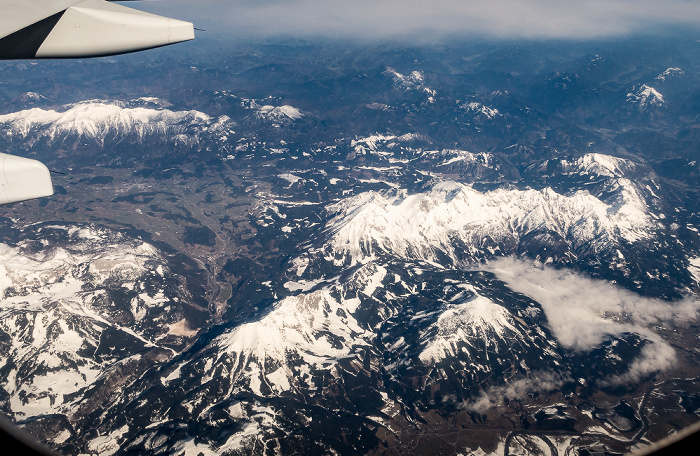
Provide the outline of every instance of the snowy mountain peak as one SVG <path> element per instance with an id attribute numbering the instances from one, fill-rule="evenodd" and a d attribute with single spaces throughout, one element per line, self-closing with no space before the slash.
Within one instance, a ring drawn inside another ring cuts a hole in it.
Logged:
<path id="1" fill-rule="evenodd" d="M 404 91 L 422 91 L 428 95 L 428 100 L 430 103 L 434 102 L 434 98 L 436 94 L 436 91 L 426 86 L 425 85 L 425 77 L 423 73 L 419 71 L 413 71 L 407 75 L 402 74 L 392 68 L 388 67 L 382 74 L 391 78 L 395 88 Z"/>
<path id="2" fill-rule="evenodd" d="M 643 84 L 638 88 L 627 94 L 627 101 L 638 105 L 640 110 L 644 110 L 648 108 L 655 108 L 664 106 L 666 103 L 662 94 L 660 93 L 654 88 L 645 84 Z"/>
<path id="3" fill-rule="evenodd" d="M 48 99 L 44 96 L 35 92 L 26 92 L 25 94 L 20 97 L 20 100 L 28 102 L 33 101 L 43 101 Z"/>
<path id="4" fill-rule="evenodd" d="M 301 118 L 304 114 L 297 108 L 287 105 L 279 106 L 266 105 L 258 107 L 256 114 L 257 117 L 271 120 L 296 120 Z"/>
<path id="5" fill-rule="evenodd" d="M 392 68 L 389 67 L 382 73 L 393 80 L 395 87 L 405 90 L 414 90 L 421 89 L 425 80 L 424 74 L 419 71 L 414 71 L 407 75 L 402 74 Z"/>
<path id="6" fill-rule="evenodd" d="M 277 392 L 287 390 L 297 382 L 298 373 L 294 372 L 293 365 L 299 360 L 317 369 L 327 369 L 334 365 L 338 359 L 351 355 L 359 348 L 368 346 L 376 335 L 355 316 L 361 301 L 360 297 L 374 295 L 387 274 L 383 267 L 368 263 L 355 272 L 349 279 L 346 286 L 334 282 L 321 286 L 317 289 L 285 298 L 275 304 L 273 310 L 259 320 L 242 325 L 214 340 L 212 345 L 217 347 L 218 358 L 208 367 L 211 373 L 221 364 L 233 364 L 230 370 L 233 382 L 242 382 L 259 394 L 263 384 Z"/>
<path id="7" fill-rule="evenodd" d="M 504 338 L 525 340 L 524 336 L 517 328 L 512 314 L 505 308 L 480 295 L 476 295 L 466 301 L 449 308 L 441 313 L 437 321 L 423 332 L 424 337 L 428 334 L 435 333 L 418 356 L 425 364 L 434 364 L 449 358 L 453 358 L 458 350 L 457 343 L 461 342 L 469 344 L 475 340 L 485 342 L 488 350 L 489 345 L 496 344 L 498 340 Z"/>
<path id="8" fill-rule="evenodd" d="M 660 81 L 664 81 L 668 79 L 671 79 L 678 76 L 683 76 L 684 72 L 681 68 L 675 67 L 671 67 L 666 70 L 658 75 L 655 79 Z"/>
<path id="9" fill-rule="evenodd" d="M 607 155 L 595 153 L 591 153 L 574 160 L 561 160 L 560 164 L 562 172 L 566 174 L 589 174 L 597 176 L 617 177 L 621 177 L 628 173 L 636 170 L 637 166 L 633 161 Z"/>

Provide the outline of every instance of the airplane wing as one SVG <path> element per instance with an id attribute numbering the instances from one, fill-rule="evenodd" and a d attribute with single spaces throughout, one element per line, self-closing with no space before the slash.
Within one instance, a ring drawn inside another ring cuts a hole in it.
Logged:
<path id="1" fill-rule="evenodd" d="M 194 39 L 194 24 L 143 12 L 102 0 L 0 0 L 0 59 L 29 59 L 93 57 L 120 54 L 168 45 Z M 0 205 L 46 196 L 54 194 L 49 170 L 43 164 L 35 160 L 0 153 Z"/>
<path id="2" fill-rule="evenodd" d="M 194 24 L 147 13 L 103 0 L 0 0 L 0 59 L 25 59 L 93 57 L 127 53 L 186 41 L 194 38 Z"/>

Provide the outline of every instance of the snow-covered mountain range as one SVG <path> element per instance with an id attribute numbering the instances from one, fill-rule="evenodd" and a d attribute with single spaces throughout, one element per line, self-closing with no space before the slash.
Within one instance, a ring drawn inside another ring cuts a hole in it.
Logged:
<path id="1" fill-rule="evenodd" d="M 364 191 L 325 206 L 324 223 L 316 240 L 304 243 L 289 261 L 280 297 L 255 318 L 231 326 L 224 324 L 204 331 L 184 313 L 189 291 L 170 271 L 166 257 L 151 246 L 95 227 L 41 226 L 22 236 L 43 241 L 20 240 L 3 248 L 5 309 L 0 320 L 5 337 L 5 376 L 6 410 L 19 419 L 69 416 L 51 424 L 50 440 L 59 447 L 76 438 L 85 452 L 251 451 L 262 442 L 275 448 L 275 431 L 290 432 L 303 421 L 332 419 L 333 410 L 347 410 L 365 418 L 356 423 L 356 435 L 371 434 L 376 427 L 400 433 L 403 420 L 415 420 L 436 403 L 480 414 L 508 399 L 510 384 L 535 395 L 577 384 L 591 359 L 605 367 L 585 384 L 615 385 L 668 369 L 676 363 L 676 352 L 645 324 L 609 325 L 606 333 L 596 329 L 608 319 L 586 321 L 581 334 L 604 334 L 605 350 L 594 344 L 574 346 L 550 325 L 563 318 L 519 290 L 518 282 L 502 281 L 498 271 L 519 269 L 519 264 L 481 267 L 483 260 L 519 256 L 560 267 L 613 258 L 608 267 L 636 279 L 628 261 L 670 229 L 659 195 L 664 193 L 657 177 L 645 164 L 596 153 L 542 161 L 523 170 L 523 176 L 538 186 L 505 184 L 489 190 L 432 174 L 431 180 L 416 191 L 393 184 L 389 189 Z M 418 136 L 379 135 L 350 141 L 353 153 L 396 165 L 451 170 L 458 166 L 496 174 L 503 164 L 495 155 L 458 150 L 425 150 L 414 147 Z M 275 215 L 263 223 L 268 228 L 293 233 L 284 205 L 268 203 Z M 286 191 L 319 183 L 292 173 L 281 173 Z M 171 433 L 183 417 L 208 437 L 193 438 Z M 91 420 L 100 436 L 82 434 L 81 423 Z M 208 425 L 213 420 L 234 433 L 212 433 Z M 194 350 L 181 350 L 199 331 L 202 338 Z M 366 451 L 372 443 L 351 445 L 352 451 Z M 683 319 L 693 319 L 692 302 Z M 172 391 L 180 391 L 176 399 L 164 400 Z"/>
<path id="2" fill-rule="evenodd" d="M 91 140 L 103 146 L 106 139 L 117 140 L 121 138 L 130 137 L 142 142 L 145 137 L 158 135 L 170 137 L 173 141 L 187 143 L 193 141 L 197 135 L 210 130 L 223 130 L 230 126 L 226 116 L 215 119 L 199 111 L 174 111 L 160 106 L 151 100 L 140 99 L 129 102 L 98 100 L 90 100 L 53 109 L 34 108 L 17 112 L 1 115 L 0 122 L 5 128 L 4 136 L 6 140 L 19 141 L 30 147 L 37 141 L 44 139 L 50 142 L 65 141 L 67 137 L 74 136 L 82 140 Z"/>
<path id="3" fill-rule="evenodd" d="M 56 198 L 5 207 L 0 224 L 0 410 L 65 454 L 559 454 L 624 453 L 697 420 L 699 394 L 697 336 L 700 263 L 695 68 L 696 43 L 679 57 L 675 40 L 661 55 L 635 42 L 616 53 L 585 46 L 485 45 L 405 50 L 388 46 L 370 51 L 268 43 L 253 51 L 243 46 L 209 66 L 174 58 L 183 66 L 156 73 L 157 61 L 127 73 L 130 83 L 74 90 L 25 77 L 35 67 L 8 64 L 2 92 L 12 110 L 0 117 L 0 144 L 8 151 L 36 156 L 55 168 Z M 160 89 L 121 90 L 146 73 Z M 109 59 L 79 65 L 113 65 Z"/>
<path id="4" fill-rule="evenodd" d="M 511 252 L 526 235 L 535 232 L 547 233 L 558 237 L 577 255 L 596 253 L 594 249 L 609 249 L 622 240 L 630 242 L 649 237 L 652 224 L 645 203 L 632 183 L 624 180 L 608 204 L 583 190 L 570 195 L 562 195 L 550 189 L 536 190 L 513 190 L 501 189 L 489 192 L 480 192 L 462 184 L 447 182 L 437 184 L 427 193 L 410 195 L 404 191 L 384 193 L 369 192 L 329 208 L 337 214 L 328 227 L 332 234 L 331 246 L 334 252 L 346 253 L 356 262 L 380 252 L 388 252 L 399 257 L 437 262 L 440 256 L 447 256 L 455 264 L 498 252 L 502 254 Z"/>

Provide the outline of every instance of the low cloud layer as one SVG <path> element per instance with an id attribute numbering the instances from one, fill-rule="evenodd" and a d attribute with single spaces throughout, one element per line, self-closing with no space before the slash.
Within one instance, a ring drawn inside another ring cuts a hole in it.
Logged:
<path id="1" fill-rule="evenodd" d="M 608 282 L 596 279 L 568 270 L 560 270 L 548 267 L 536 267 L 532 263 L 511 258 L 503 258 L 489 263 L 487 268 L 493 272 L 513 290 L 529 296 L 542 305 L 554 335 L 564 347 L 583 351 L 587 351 L 599 345 L 608 335 L 617 335 L 627 332 L 634 332 L 650 339 L 659 338 L 650 328 L 654 325 L 662 325 L 666 323 L 681 324 L 698 318 L 699 302 L 691 298 L 672 303 L 658 299 L 646 298 Z"/>
<path id="2" fill-rule="evenodd" d="M 688 322 L 697 320 L 700 302 L 690 298 L 672 303 L 657 299 L 645 298 L 613 284 L 567 270 L 559 270 L 548 267 L 536 267 L 532 263 L 510 258 L 503 258 L 489 263 L 487 269 L 493 272 L 513 290 L 528 296 L 540 303 L 545 313 L 552 333 L 563 347 L 579 351 L 589 351 L 598 346 L 607 338 L 625 333 L 636 333 L 649 341 L 639 358 L 634 361 L 626 374 L 609 380 L 610 384 L 632 382 L 652 372 L 666 370 L 675 363 L 675 351 L 652 329 L 657 325 L 662 326 L 667 325 L 682 326 Z"/>
<path id="3" fill-rule="evenodd" d="M 695 26 L 700 23 L 700 3 L 686 0 L 436 0 L 428 2 L 423 0 L 206 0 L 197 3 L 186 0 L 171 0 L 167 2 L 154 2 L 138 7 L 151 11 L 193 21 L 199 26 L 220 34 L 257 37 L 264 36 L 331 37 L 365 39 L 402 38 L 430 40 L 455 34 L 491 38 L 587 38 L 604 37 L 646 32 L 664 26 L 690 25 Z"/>
<path id="4" fill-rule="evenodd" d="M 565 383 L 571 381 L 571 378 L 560 373 L 541 371 L 539 372 L 534 372 L 529 376 L 512 381 L 502 386 L 495 386 L 482 393 L 477 399 L 472 402 L 466 402 L 462 405 L 465 409 L 479 413 L 485 413 L 497 406 L 502 405 L 505 401 L 514 400 L 522 400 L 532 393 L 544 393 L 557 390 Z"/>

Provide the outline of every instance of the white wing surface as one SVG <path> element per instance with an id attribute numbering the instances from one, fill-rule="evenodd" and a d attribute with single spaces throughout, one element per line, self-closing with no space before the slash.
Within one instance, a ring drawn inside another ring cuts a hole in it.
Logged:
<path id="1" fill-rule="evenodd" d="M 140 11 L 103 0 L 0 0 L 0 59 L 66 58 L 93 57 L 133 52 L 194 39 L 193 24 Z"/>

